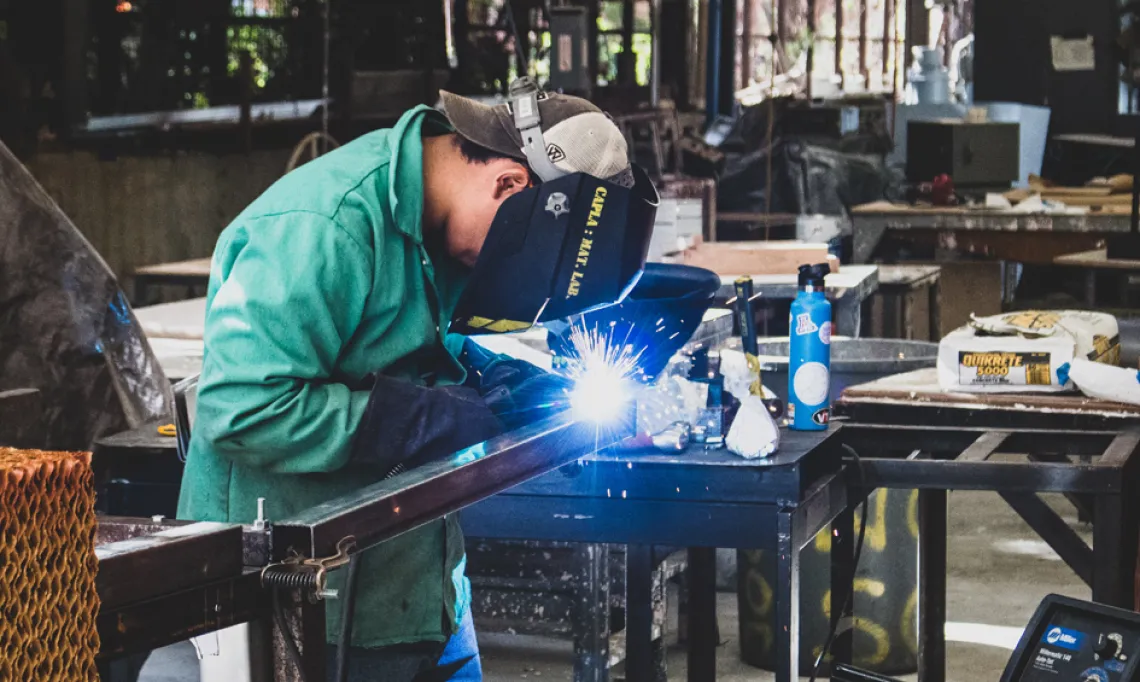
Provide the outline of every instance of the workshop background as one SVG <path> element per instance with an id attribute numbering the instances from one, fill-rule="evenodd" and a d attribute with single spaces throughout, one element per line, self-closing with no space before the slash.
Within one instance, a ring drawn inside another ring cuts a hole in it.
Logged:
<path id="1" fill-rule="evenodd" d="M 1134 369 L 1140 356 L 1140 214 L 1134 177 L 1140 170 L 1140 3 L 1123 0 L 41 0 L 0 0 L 0 140 L 8 148 L 0 162 L 0 446 L 94 451 L 95 509 L 102 515 L 174 518 L 184 442 L 155 428 L 185 421 L 185 397 L 170 388 L 200 371 L 205 289 L 216 237 L 252 200 L 288 171 L 369 131 L 389 126 L 409 107 L 437 104 L 442 89 L 500 104 L 514 78 L 529 75 L 545 87 L 589 98 L 611 114 L 662 195 L 648 260 L 707 267 L 725 282 L 697 337 L 712 342 L 743 334 L 733 279 L 750 275 L 758 295 L 744 306 L 758 336 L 764 383 L 787 402 L 789 315 L 802 263 L 831 263 L 825 290 L 834 307 L 831 386 L 837 423 L 867 424 L 866 448 L 910 448 L 898 456 L 927 470 L 846 468 L 850 499 L 879 487 L 854 516 L 868 526 L 854 589 L 853 662 L 881 673 L 932 682 L 998 679 L 1035 607 L 1050 592 L 1133 608 L 1139 510 L 1126 499 L 1137 474 L 1135 427 L 1140 420 L 1134 386 L 1053 394 L 1033 397 L 950 391 L 942 374 L 939 342 L 977 318 L 1031 309 L 1111 314 L 1118 335 L 1115 364 Z M 503 506 L 465 512 L 476 615 L 487 680 L 710 679 L 696 639 L 714 648 L 719 680 L 786 680 L 779 626 L 800 619 L 792 657 L 806 678 L 826 644 L 831 613 L 830 531 L 794 549 L 795 561 L 746 543 L 716 550 L 713 604 L 687 594 L 698 578 L 712 580 L 711 556 L 651 538 L 639 546 L 608 530 L 591 542 L 568 541 L 565 532 L 521 539 L 496 526 L 511 496 L 499 496 Z M 212 645 L 200 639 L 161 646 L 149 657 L 101 654 L 103 681 L 191 682 Z M 806 509 L 823 449 L 806 447 L 794 462 L 798 498 L 737 491 L 728 473 L 702 472 L 757 509 Z M 584 484 L 565 469 L 515 491 L 520 510 Z M 652 651 L 625 641 L 636 626 L 652 632 Z M 982 473 L 984 463 L 1017 459 L 1022 469 Z M 651 661 L 653 670 L 630 670 L 627 655 Z M 652 609 L 633 614 L 633 589 Z M 542 333 L 520 341 L 546 353 Z M 93 362 L 81 350 L 93 344 L 107 357 Z M 835 500 L 820 525 L 842 517 Z M 931 551 L 920 532 L 946 538 Z"/>

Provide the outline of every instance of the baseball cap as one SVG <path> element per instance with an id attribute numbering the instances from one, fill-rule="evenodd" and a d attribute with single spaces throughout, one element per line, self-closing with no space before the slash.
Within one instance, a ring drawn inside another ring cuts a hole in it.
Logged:
<path id="1" fill-rule="evenodd" d="M 583 173 L 630 188 L 634 183 L 626 139 L 612 119 L 594 104 L 582 98 L 556 93 L 549 93 L 539 97 L 538 104 L 547 154 L 555 166 L 569 173 Z M 445 91 L 440 91 L 441 107 L 457 133 L 481 146 L 525 162 L 522 137 L 507 104 L 489 105 Z"/>

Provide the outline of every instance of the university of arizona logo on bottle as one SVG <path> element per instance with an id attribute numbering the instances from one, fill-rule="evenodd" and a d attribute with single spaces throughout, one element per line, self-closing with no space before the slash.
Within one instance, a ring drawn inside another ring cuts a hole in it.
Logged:
<path id="1" fill-rule="evenodd" d="M 798 335 L 803 335 L 813 333 L 819 330 L 819 326 L 812 321 L 810 313 L 801 313 L 796 316 L 796 322 L 795 333 Z"/>

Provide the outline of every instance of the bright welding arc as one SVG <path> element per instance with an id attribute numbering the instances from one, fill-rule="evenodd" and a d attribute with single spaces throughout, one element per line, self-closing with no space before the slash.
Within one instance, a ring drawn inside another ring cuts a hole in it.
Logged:
<path id="1" fill-rule="evenodd" d="M 601 333 L 597 328 L 588 331 L 584 326 L 574 325 L 571 330 L 570 340 L 574 351 L 574 357 L 569 358 L 568 377 L 574 381 L 574 387 L 571 393 L 571 404 L 577 418 L 598 423 L 604 423 L 618 418 L 623 407 L 628 404 L 630 397 L 629 385 L 636 375 L 642 351 L 634 352 L 628 343 L 615 343 L 611 337 L 612 332 Z"/>

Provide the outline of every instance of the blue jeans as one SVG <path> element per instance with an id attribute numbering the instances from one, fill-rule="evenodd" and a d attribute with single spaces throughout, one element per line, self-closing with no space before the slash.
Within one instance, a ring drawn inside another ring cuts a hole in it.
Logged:
<path id="1" fill-rule="evenodd" d="M 459 630 L 445 644 L 431 643 L 419 643 L 374 649 L 354 648 L 350 651 L 349 666 L 349 682 L 413 682 L 418 674 L 474 656 L 471 660 L 450 678 L 450 682 L 482 682 L 483 677 L 475 631 L 471 614 L 469 609 L 462 618 Z M 329 680 L 335 678 L 336 647 L 329 646 L 327 652 Z"/>

